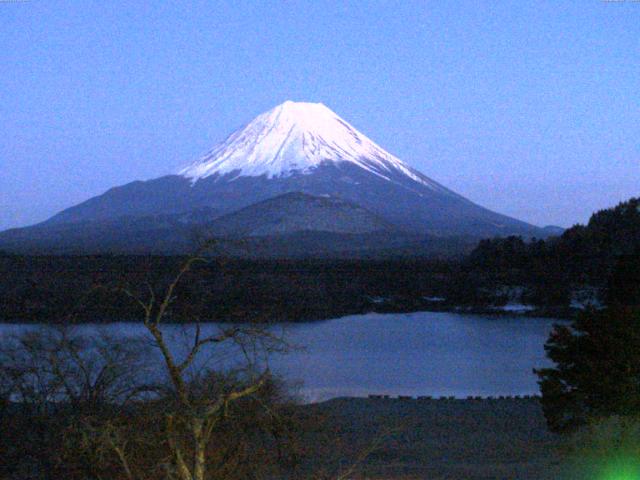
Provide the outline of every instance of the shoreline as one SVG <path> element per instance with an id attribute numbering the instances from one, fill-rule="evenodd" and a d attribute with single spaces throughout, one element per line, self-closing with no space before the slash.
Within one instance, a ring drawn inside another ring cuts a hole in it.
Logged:
<path id="1" fill-rule="evenodd" d="M 249 320 L 221 321 L 214 319 L 205 320 L 198 322 L 203 325 L 208 324 L 230 324 L 241 325 L 246 324 L 269 325 L 296 324 L 310 324 L 330 321 L 352 316 L 375 314 L 381 315 L 392 314 L 439 313 L 449 313 L 457 315 L 482 316 L 499 318 L 510 317 L 514 319 L 556 319 L 560 321 L 571 321 L 580 310 L 567 307 L 546 307 L 530 310 L 507 310 L 494 306 L 467 306 L 455 305 L 444 307 L 431 306 L 423 309 L 400 309 L 394 308 L 370 309 L 354 312 L 349 312 L 329 318 L 309 318 L 296 320 L 286 319 L 279 319 L 272 322 L 257 321 L 253 322 Z M 31 321 L 23 319 L 0 319 L 0 325 L 102 325 L 125 324 L 137 324 L 143 320 L 125 319 L 120 320 L 114 319 L 95 321 L 64 321 L 59 319 L 47 321 L 40 319 Z M 167 318 L 163 323 L 169 325 L 187 325 L 196 323 L 190 319 L 183 320 Z"/>

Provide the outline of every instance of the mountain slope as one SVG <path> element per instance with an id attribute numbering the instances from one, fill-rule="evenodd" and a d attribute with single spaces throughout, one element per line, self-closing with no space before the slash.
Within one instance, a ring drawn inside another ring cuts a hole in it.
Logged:
<path id="1" fill-rule="evenodd" d="M 204 225 L 219 216 L 218 212 L 209 208 L 202 208 L 197 210 L 173 214 L 165 214 L 141 216 L 125 216 L 103 219 L 96 221 L 85 220 L 69 223 L 46 222 L 29 228 L 11 229 L 0 233 L 0 250 L 23 253 L 75 254 L 86 253 L 184 253 L 192 251 Z"/>

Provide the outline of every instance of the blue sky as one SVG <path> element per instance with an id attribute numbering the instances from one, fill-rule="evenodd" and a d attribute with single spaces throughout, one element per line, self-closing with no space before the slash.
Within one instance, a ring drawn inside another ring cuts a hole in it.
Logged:
<path id="1" fill-rule="evenodd" d="M 32 0 L 21 2 L 0 2 L 0 229 L 34 223 L 118 184 L 170 174 L 199 156 L 239 126 L 285 100 L 323 102 L 380 145 L 429 176 L 486 207 L 541 225 L 554 224 L 566 226 L 587 220 L 591 212 L 640 193 L 640 1 L 492 1 L 244 2 L 164 1 L 124 2 Z"/>

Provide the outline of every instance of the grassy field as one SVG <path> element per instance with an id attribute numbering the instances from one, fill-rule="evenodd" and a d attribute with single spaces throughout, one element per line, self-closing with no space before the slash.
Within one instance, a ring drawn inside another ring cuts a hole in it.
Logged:
<path id="1" fill-rule="evenodd" d="M 537 480 L 558 478 L 558 447 L 561 439 L 547 431 L 540 405 L 536 399 L 464 400 L 416 400 L 343 398 L 306 406 L 304 412 L 314 424 L 322 425 L 305 435 L 305 458 L 323 459 L 305 462 L 305 468 L 324 472 L 328 478 L 345 469 L 372 447 L 376 446 L 360 464 L 357 471 L 344 478 L 399 479 L 526 479 Z"/>

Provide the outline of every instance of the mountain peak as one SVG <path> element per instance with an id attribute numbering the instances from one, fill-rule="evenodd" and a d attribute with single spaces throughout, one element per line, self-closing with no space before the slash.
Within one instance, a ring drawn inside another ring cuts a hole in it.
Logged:
<path id="1" fill-rule="evenodd" d="M 327 106 L 320 102 L 298 102 L 290 100 L 286 100 L 281 104 L 274 108 L 283 108 L 295 110 L 300 111 L 307 109 L 323 109 L 333 113 Z"/>
<path id="2" fill-rule="evenodd" d="M 383 149 L 357 130 L 322 103 L 294 102 L 289 100 L 258 116 L 244 127 L 231 134 L 228 138 L 189 166 L 178 173 L 194 182 L 203 178 L 215 176 L 231 181 L 243 176 L 287 177 L 296 174 L 308 175 L 323 164 L 349 162 L 387 180 L 398 174 L 403 174 L 418 182 L 433 188 L 435 184 Z"/>
<path id="3" fill-rule="evenodd" d="M 343 129 L 345 122 L 338 115 L 325 105 L 321 103 L 301 102 L 296 102 L 288 100 L 257 117 L 254 122 L 262 117 L 268 117 L 271 124 L 283 125 L 285 127 L 294 127 L 308 133 L 323 134 L 327 135 L 329 131 L 334 130 L 340 125 Z"/>

